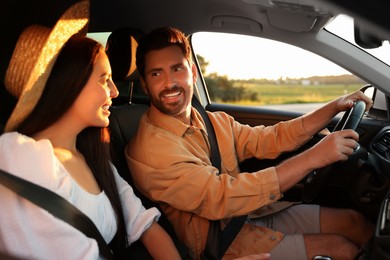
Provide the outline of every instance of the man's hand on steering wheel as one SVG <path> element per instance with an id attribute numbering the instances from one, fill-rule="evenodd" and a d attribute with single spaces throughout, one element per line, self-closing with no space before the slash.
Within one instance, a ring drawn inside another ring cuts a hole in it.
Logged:
<path id="1" fill-rule="evenodd" d="M 349 129 L 333 132 L 324 137 L 321 141 L 307 151 L 310 155 L 310 158 L 318 163 L 317 168 L 322 168 L 336 162 L 340 161 L 344 161 L 348 159 L 349 155 L 351 155 L 354 151 L 358 145 L 359 136 L 358 133 L 353 130 Z"/>
<path id="2" fill-rule="evenodd" d="M 337 106 L 338 111 L 346 111 L 350 109 L 354 106 L 355 102 L 360 100 L 364 102 L 365 104 L 365 111 L 367 111 L 372 107 L 373 101 L 361 91 L 356 91 L 356 92 L 342 96 L 337 99 L 337 103 L 336 108 Z"/>
<path id="3" fill-rule="evenodd" d="M 310 159 L 316 162 L 318 168 L 307 177 L 306 183 L 303 192 L 302 199 L 306 202 L 311 202 L 316 198 L 324 186 L 328 175 L 334 170 L 333 166 L 336 162 L 348 160 L 349 156 L 359 147 L 358 143 L 359 137 L 355 130 L 364 114 L 372 105 L 372 100 L 366 96 L 360 91 L 358 91 L 351 94 L 343 96 L 335 100 L 338 111 L 347 110 L 334 128 L 332 133 L 327 136 L 309 150 L 307 152 L 311 153 Z"/>

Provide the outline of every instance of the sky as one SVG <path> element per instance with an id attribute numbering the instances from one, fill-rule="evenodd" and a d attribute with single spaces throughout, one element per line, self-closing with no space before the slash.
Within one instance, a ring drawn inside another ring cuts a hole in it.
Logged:
<path id="1" fill-rule="evenodd" d="M 278 42 L 249 36 L 235 36 L 224 34 L 218 34 L 219 43 L 211 44 L 207 43 L 212 37 L 212 33 L 203 33 L 192 38 L 195 52 L 204 57 L 209 64 L 206 69 L 207 74 L 215 72 L 221 75 L 225 75 L 232 79 L 241 79 L 262 78 L 277 79 L 281 77 L 297 78 L 324 75 L 337 75 L 348 74 L 349 72 L 321 57 L 296 47 Z M 253 52 L 258 49 L 259 41 L 261 41 L 263 51 Z M 243 62 L 244 59 L 251 62 Z M 237 46 L 243 46 L 238 49 Z M 283 71 L 283 75 L 279 74 Z"/>

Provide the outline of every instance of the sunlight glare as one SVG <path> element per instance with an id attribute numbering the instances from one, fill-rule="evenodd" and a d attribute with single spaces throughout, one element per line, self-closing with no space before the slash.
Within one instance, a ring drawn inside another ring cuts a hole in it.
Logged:
<path id="1" fill-rule="evenodd" d="M 338 75 L 349 74 L 349 72 L 319 56 L 294 46 L 272 40 L 259 38 L 250 36 L 239 36 L 220 33 L 217 38 L 214 33 L 203 33 L 196 33 L 193 39 L 193 43 L 195 50 L 199 55 L 204 57 L 209 64 L 206 69 L 208 74 L 216 72 L 219 75 L 226 75 L 230 79 L 243 79 L 264 78 L 268 79 L 291 78 L 301 78 L 313 76 Z M 322 71 L 326 71 L 325 75 L 319 75 L 319 65 Z M 258 49 L 259 44 L 263 47 L 263 51 L 253 52 Z M 243 63 L 242 60 L 250 60 L 250 63 Z M 286 75 L 279 75 L 282 70 Z M 216 39 L 212 44 L 210 39 Z M 305 57 L 305 61 L 302 61 L 302 57 Z M 240 50 L 236 46 L 241 46 Z M 274 56 L 277 51 L 277 57 Z M 289 57 L 287 59 L 282 57 Z"/>

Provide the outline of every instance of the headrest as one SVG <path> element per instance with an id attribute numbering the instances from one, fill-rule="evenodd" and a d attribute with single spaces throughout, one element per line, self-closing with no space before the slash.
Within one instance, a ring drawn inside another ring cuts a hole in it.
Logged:
<path id="1" fill-rule="evenodd" d="M 109 59 L 112 70 L 112 74 L 114 82 L 121 81 L 133 81 L 139 77 L 135 61 L 136 54 L 136 50 L 138 45 L 137 41 L 143 34 L 142 32 L 136 29 L 128 27 L 123 27 L 116 30 L 111 33 L 107 40 L 106 47 L 106 52 Z"/>

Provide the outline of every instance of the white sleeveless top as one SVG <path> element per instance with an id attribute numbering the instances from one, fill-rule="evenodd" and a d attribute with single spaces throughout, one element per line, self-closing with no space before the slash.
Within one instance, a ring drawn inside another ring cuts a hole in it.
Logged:
<path id="1" fill-rule="evenodd" d="M 95 259 L 99 258 L 99 251 L 95 240 L 87 237 L 82 233 L 68 224 L 56 218 L 49 213 L 17 195 L 7 188 L 0 185 L 0 251 L 25 258 L 44 259 Z M 106 194 L 102 192 L 97 195 L 86 192 L 70 175 L 54 154 L 53 148 L 49 140 L 36 140 L 16 132 L 0 135 L 0 168 L 10 173 L 55 192 L 66 199 L 89 217 L 95 224 L 107 243 L 111 241 L 117 230 L 115 214 Z M 114 174 L 118 187 L 123 208 L 127 234 L 130 243 L 136 241 L 151 224 L 159 218 L 160 212 L 155 208 L 146 210 L 142 205 L 140 200 L 135 196 L 132 188 L 119 175 L 113 165 Z"/>

